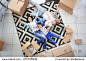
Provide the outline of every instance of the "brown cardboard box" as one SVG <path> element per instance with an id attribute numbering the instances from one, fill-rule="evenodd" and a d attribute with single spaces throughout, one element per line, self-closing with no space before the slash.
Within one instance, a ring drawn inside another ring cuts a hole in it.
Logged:
<path id="1" fill-rule="evenodd" d="M 62 8 L 62 9 L 71 14 L 73 13 L 74 6 L 76 2 L 76 0 L 60 0 L 58 7 Z"/>
<path id="2" fill-rule="evenodd" d="M 69 28 L 65 30 L 67 31 L 65 32 L 69 33 L 73 33 L 73 30 L 70 28 Z"/>
<path id="3" fill-rule="evenodd" d="M 2 51 L 2 46 L 3 48 L 4 41 L 1 41 L 0 39 L 0 51 Z"/>
<path id="4" fill-rule="evenodd" d="M 67 34 L 62 41 L 65 43 L 67 43 L 72 36 L 72 34 Z"/>
<path id="5" fill-rule="evenodd" d="M 83 42 L 82 41 L 81 39 L 76 39 L 75 42 L 75 44 L 79 44 Z"/>
<path id="6" fill-rule="evenodd" d="M 61 55 L 60 57 L 74 57 L 74 54 L 72 50 L 71 52 L 70 52 L 66 54 Z"/>
<path id="7" fill-rule="evenodd" d="M 8 7 L 12 12 L 20 15 L 23 16 L 24 13 L 29 3 L 29 1 L 27 0 L 22 1 L 24 0 L 12 0 L 11 2 L 10 0 Z"/>
<path id="8" fill-rule="evenodd" d="M 46 57 L 48 56 L 41 55 L 41 57 Z"/>
<path id="9" fill-rule="evenodd" d="M 27 42 L 23 47 L 22 45 L 22 49 L 28 57 L 31 57 L 33 55 L 28 49 L 28 47 L 32 45 L 35 49 L 37 51 L 40 47 L 35 41 L 31 43 L 29 42 Z"/>
<path id="10" fill-rule="evenodd" d="M 74 54 L 72 50 L 71 46 L 67 45 L 63 47 L 61 47 L 52 51 L 53 57 L 66 57 L 71 56 L 69 57 L 74 57 Z"/>

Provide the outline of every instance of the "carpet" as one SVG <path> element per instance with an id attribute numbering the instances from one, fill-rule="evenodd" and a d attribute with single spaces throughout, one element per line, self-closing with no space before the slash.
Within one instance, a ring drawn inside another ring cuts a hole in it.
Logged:
<path id="1" fill-rule="evenodd" d="M 34 12 L 35 7 L 34 9 L 34 5 L 33 7 L 27 8 L 23 16 L 21 16 L 17 14 L 12 13 L 14 20 L 16 28 L 20 42 L 21 46 L 22 47 L 26 42 L 30 41 L 30 43 L 34 41 L 38 41 L 40 39 L 36 37 L 35 37 L 33 33 L 28 27 L 29 26 L 21 25 L 23 24 L 19 23 L 19 20 L 21 20 L 25 22 L 27 22 L 27 17 L 31 15 L 30 14 L 33 10 Z M 57 35 L 64 37 L 66 34 L 66 32 L 65 27 L 60 14 L 59 11 L 57 12 L 58 18 L 59 20 L 60 18 L 61 22 L 60 24 L 57 24 L 50 29 L 50 33 L 51 32 Z M 40 4 L 40 5 L 46 9 L 48 9 L 46 10 L 52 13 L 53 12 L 58 8 L 57 5 L 56 6 L 54 1 L 51 1 L 46 3 Z M 46 43 L 47 50 L 54 48 L 55 48 L 55 45 L 47 39 L 47 45 Z M 62 41 L 63 40 L 55 37 L 51 37 L 53 38 L 54 41 L 55 39 L 55 43 L 56 41 L 59 45 L 60 46 L 64 44 Z M 38 52 L 34 53 L 36 54 L 40 53 L 44 51 L 43 48 L 43 41 L 40 45 L 40 50 L 39 48 Z M 26 57 L 25 53 L 23 52 L 25 57 Z M 34 16 L 33 18 L 35 18 Z"/>

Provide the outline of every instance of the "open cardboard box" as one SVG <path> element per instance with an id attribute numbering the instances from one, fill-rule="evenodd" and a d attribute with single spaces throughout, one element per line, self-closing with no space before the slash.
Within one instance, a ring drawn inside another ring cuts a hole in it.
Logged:
<path id="1" fill-rule="evenodd" d="M 58 7 L 59 7 L 67 12 L 71 14 L 73 13 L 74 6 L 77 0 L 60 0 Z"/>
<path id="2" fill-rule="evenodd" d="M 72 49 L 71 46 L 67 45 L 63 47 L 61 47 L 52 51 L 53 57 L 74 57 L 74 54 Z"/>
<path id="3" fill-rule="evenodd" d="M 37 52 L 40 47 L 35 41 L 31 43 L 28 41 L 23 47 L 22 45 L 22 49 L 28 57 L 30 57 L 35 53 Z M 30 50 L 29 47 L 33 46 L 33 49 L 34 50 L 30 51 L 32 48 Z"/>
<path id="4" fill-rule="evenodd" d="M 0 51 L 2 51 L 2 46 L 3 48 L 4 41 L 1 41 L 0 39 Z"/>

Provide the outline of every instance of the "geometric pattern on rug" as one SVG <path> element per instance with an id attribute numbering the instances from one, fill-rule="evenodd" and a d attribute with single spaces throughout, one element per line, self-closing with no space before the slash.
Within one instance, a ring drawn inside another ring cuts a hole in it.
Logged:
<path id="1" fill-rule="evenodd" d="M 35 37 L 33 33 L 28 27 L 29 26 L 21 25 L 23 24 L 19 23 L 19 20 L 21 20 L 25 22 L 27 22 L 27 17 L 31 15 L 30 14 L 33 10 L 34 12 L 35 7 L 34 9 L 34 5 L 33 7 L 27 8 L 23 16 L 21 16 L 17 14 L 12 13 L 13 15 L 14 20 L 16 28 L 18 35 L 20 41 L 21 47 L 27 42 L 30 41 L 30 43 L 34 41 L 38 41 L 40 39 L 36 37 Z M 62 20 L 61 21 L 61 23 L 59 24 L 54 25 L 56 26 L 52 26 L 51 30 L 50 28 L 50 32 L 51 32 L 57 35 L 64 37 L 66 34 L 66 32 L 64 24 L 60 15 L 59 10 L 57 13 L 58 17 L 58 19 Z M 52 2 L 49 2 L 41 4 L 40 5 L 46 9 L 48 9 L 46 10 L 52 13 L 58 8 L 57 5 L 56 6 L 54 1 L 50 1 Z M 54 48 L 55 48 L 55 45 L 47 39 L 47 45 L 46 43 L 47 50 Z M 55 37 L 52 37 L 57 44 L 58 42 L 59 46 L 60 46 L 64 44 L 62 41 L 63 40 Z M 40 50 L 39 48 L 38 52 L 34 53 L 36 54 L 40 53 L 44 51 L 43 48 L 43 43 L 44 42 L 40 43 Z M 24 56 L 26 57 L 25 53 L 23 51 Z M 33 18 L 35 18 L 34 16 Z"/>

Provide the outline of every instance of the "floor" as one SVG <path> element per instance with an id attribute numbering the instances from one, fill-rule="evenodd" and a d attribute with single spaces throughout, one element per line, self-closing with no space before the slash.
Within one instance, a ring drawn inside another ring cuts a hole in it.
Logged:
<path id="1" fill-rule="evenodd" d="M 23 57 L 22 49 L 21 48 L 17 33 L 13 18 L 10 10 L 8 10 L 5 12 L 5 16 L 3 18 L 2 22 L 0 22 L 0 40 L 6 41 L 5 42 L 5 43 L 3 47 L 2 51 L 0 51 L 0 57 Z M 73 34 L 71 35 L 73 35 L 71 39 L 71 43 L 65 44 L 67 45 L 71 45 L 72 48 L 74 52 L 76 58 L 77 57 L 86 57 L 86 15 L 85 15 L 80 19 L 79 19 L 75 22 L 74 22 L 76 19 L 77 18 L 73 15 L 71 15 L 61 9 L 60 8 L 60 12 L 65 25 L 65 26 L 69 25 L 69 27 L 73 29 Z M 33 56 L 34 57 L 40 57 L 41 55 L 42 54 L 49 57 L 53 57 L 52 53 L 51 52 L 53 49 L 51 51 L 50 49 L 48 53 L 44 52 Z M 74 41 L 76 39 L 82 39 L 82 44 L 76 45 Z M 44 0 L 33 0 L 36 2 L 40 4 L 40 3 L 44 3 L 46 1 Z M 58 48 L 63 47 L 61 46 L 59 47 Z M 55 47 L 54 50 L 55 49 L 56 49 Z"/>

